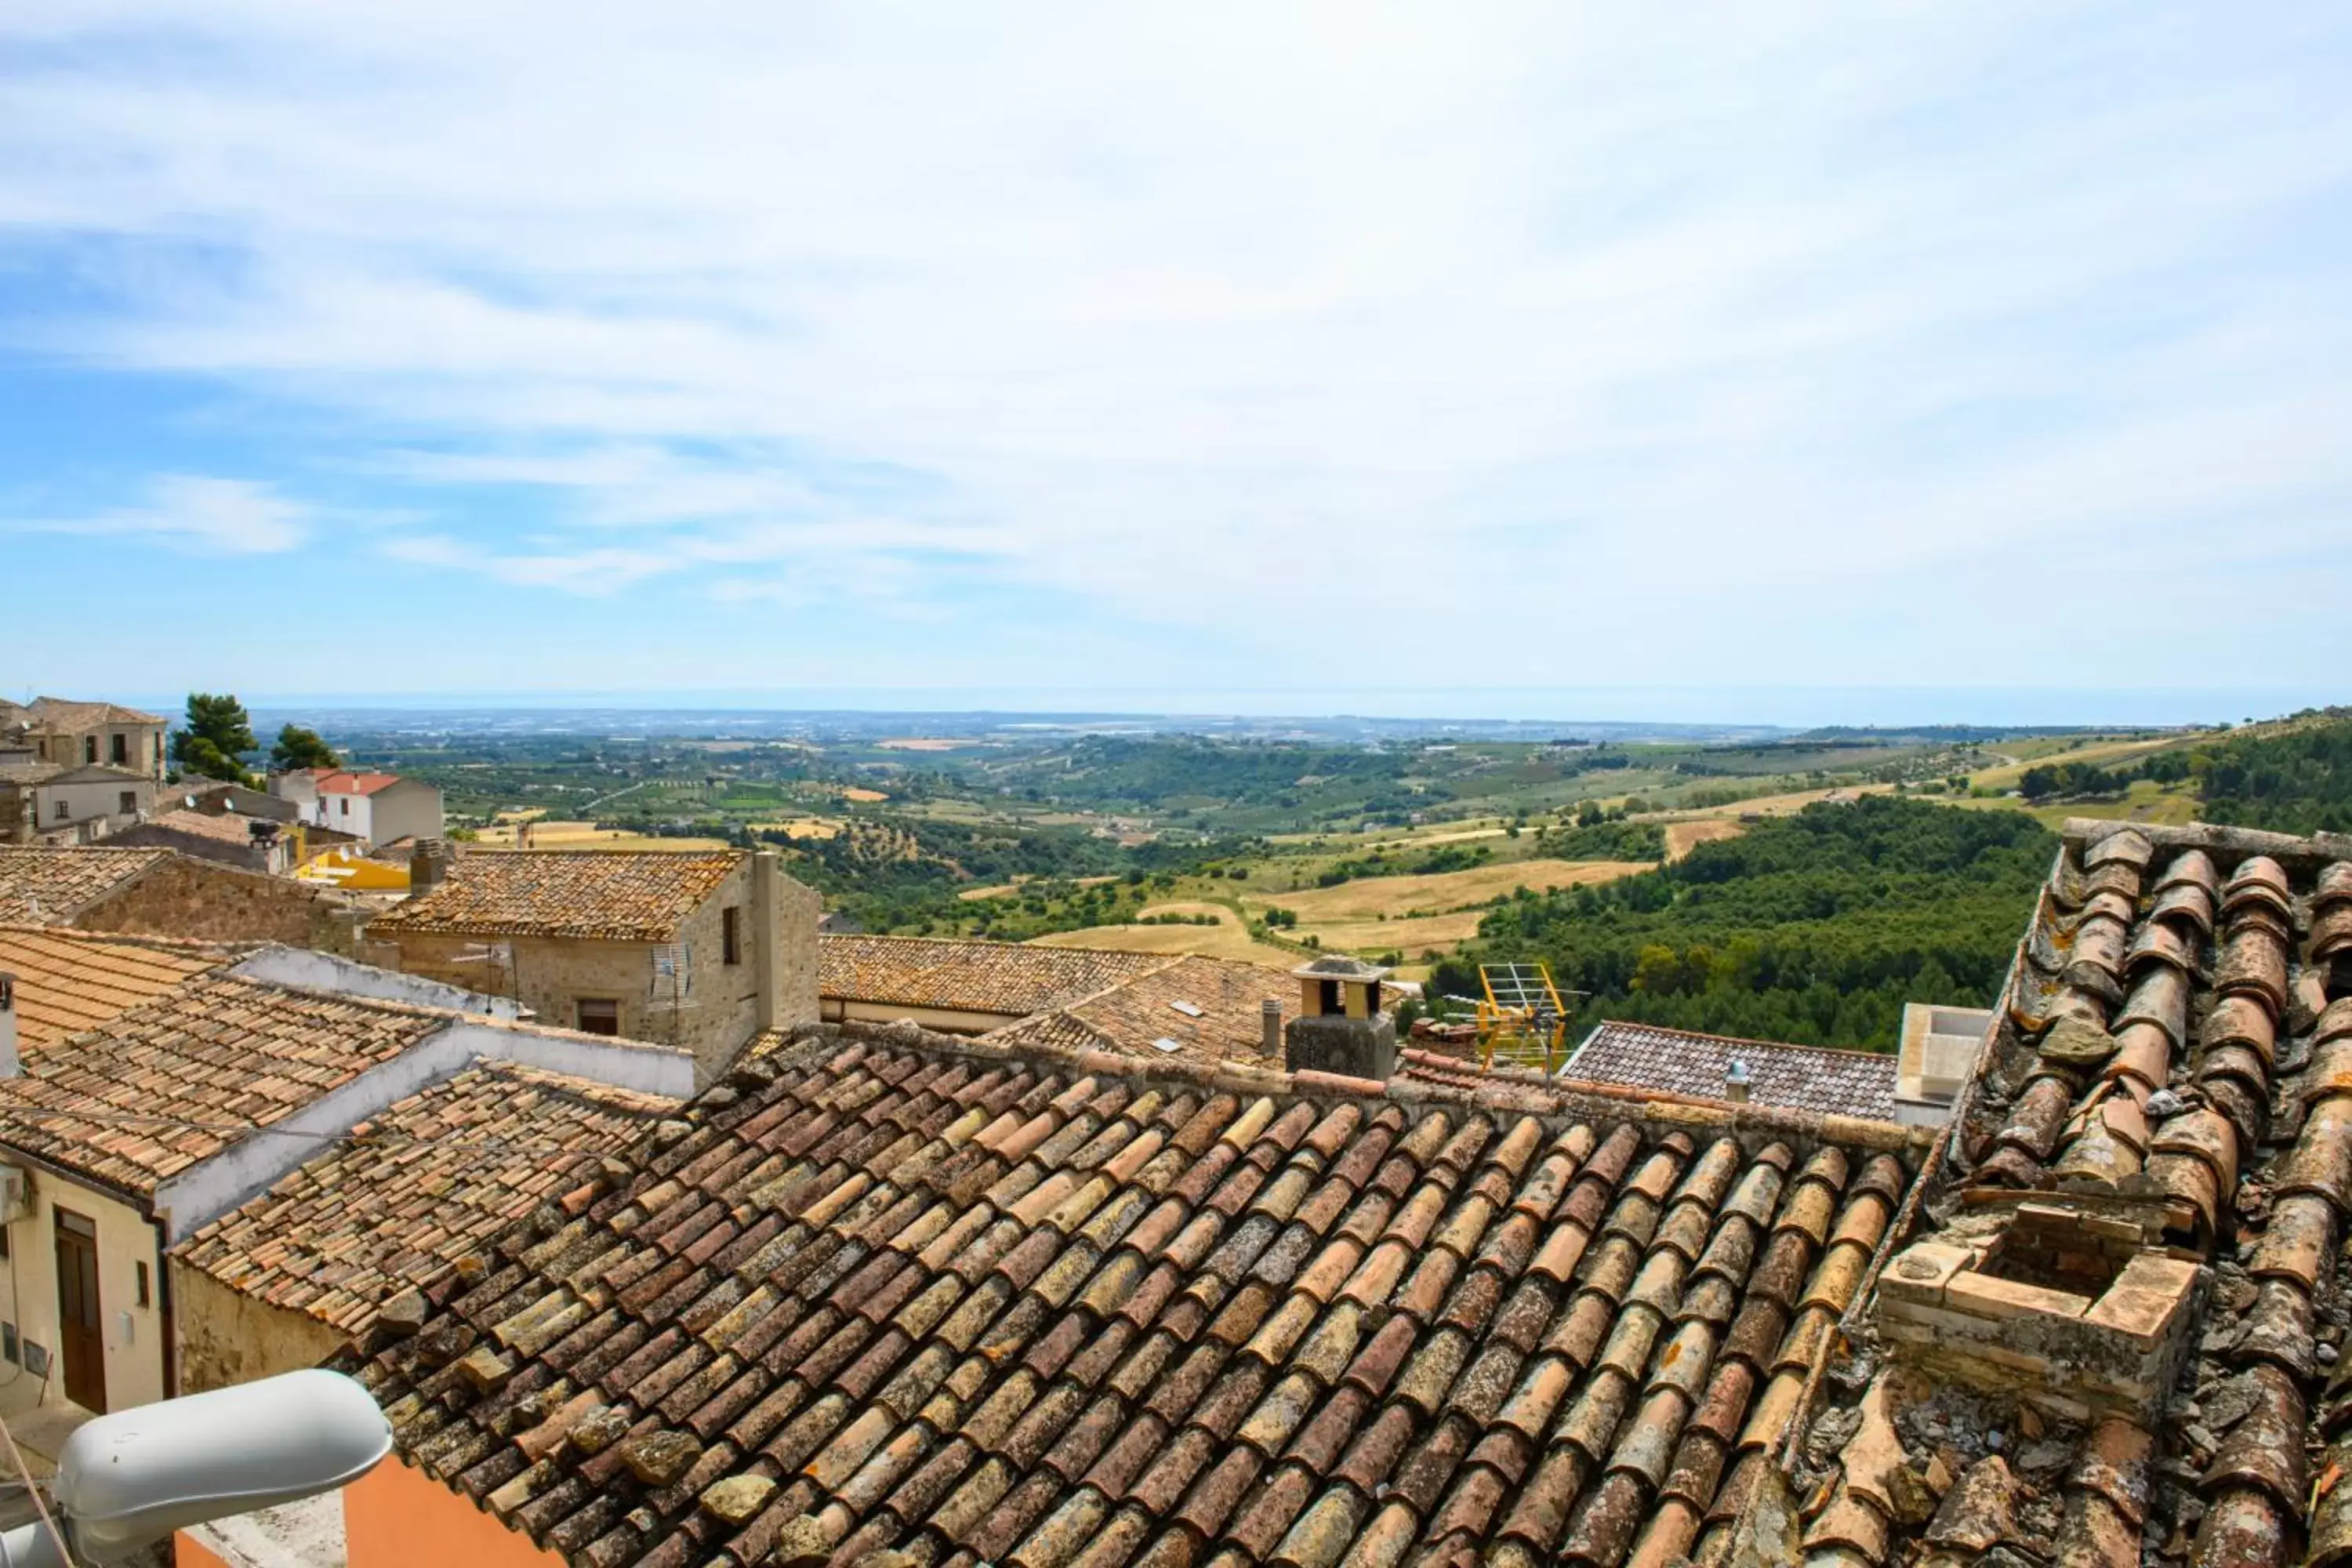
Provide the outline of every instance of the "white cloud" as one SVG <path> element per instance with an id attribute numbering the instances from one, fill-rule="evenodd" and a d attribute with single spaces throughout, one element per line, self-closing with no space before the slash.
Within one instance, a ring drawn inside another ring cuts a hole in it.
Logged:
<path id="1" fill-rule="evenodd" d="M 152 479 L 142 502 L 70 517 L 22 519 L 2 525 L 23 531 L 101 537 L 126 536 L 157 539 L 194 554 L 266 554 L 293 550 L 306 540 L 313 512 L 308 505 L 282 497 L 269 485 L 239 479 L 168 474 Z"/>
<path id="2" fill-rule="evenodd" d="M 1747 6 L 1236 5 L 1043 14 L 883 5 L 482 7 L 443 0 L 350 12 L 282 0 L 0 10 L 0 230 L 69 257 L 84 289 L 10 319 L 19 342 L 123 369 L 207 376 L 331 412 L 348 463 L 422 496 L 471 487 L 492 498 L 397 551 L 522 586 L 594 595 L 660 578 L 742 600 L 851 582 L 883 601 L 950 606 L 967 570 L 1189 626 L 1249 662 L 1295 647 L 1283 613 L 1300 582 L 1322 583 L 1362 615 L 1349 667 L 1456 679 L 1706 675 L 1733 659 L 1759 680 L 1866 667 L 1876 679 L 1937 679 L 1949 655 L 1861 626 L 1852 605 L 2132 548 L 2227 538 L 2340 557 L 2352 463 L 2341 195 L 2352 168 L 2346 18 L 2335 8 Z M 2149 679 L 2222 675 L 2201 662 L 2276 656 L 2183 644 L 2147 651 Z M 1970 679 L 2034 679 L 2047 647 L 1973 649 Z M 2185 573 L 2138 612 L 2196 616 L 2214 581 Z"/>

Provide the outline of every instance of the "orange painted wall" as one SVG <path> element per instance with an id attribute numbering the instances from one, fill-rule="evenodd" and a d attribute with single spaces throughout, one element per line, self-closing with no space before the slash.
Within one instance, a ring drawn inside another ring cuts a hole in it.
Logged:
<path id="1" fill-rule="evenodd" d="M 349 1568 L 415 1568 L 426 1564 L 464 1565 L 467 1568 L 566 1568 L 562 1558 L 535 1545 L 528 1536 L 511 1530 L 462 1495 L 394 1458 L 387 1459 L 343 1492 Z"/>
<path id="2" fill-rule="evenodd" d="M 222 1560 L 183 1533 L 174 1537 L 174 1568 L 227 1568 Z"/>

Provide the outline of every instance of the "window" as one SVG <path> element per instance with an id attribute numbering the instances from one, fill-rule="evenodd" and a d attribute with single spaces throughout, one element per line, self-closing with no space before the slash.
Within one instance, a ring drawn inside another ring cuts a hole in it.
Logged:
<path id="1" fill-rule="evenodd" d="M 68 805 L 64 799 L 58 799 L 56 803 L 53 815 L 55 820 L 63 821 L 68 819 L 69 815 Z"/>
<path id="2" fill-rule="evenodd" d="M 119 766 L 127 766 L 129 762 L 129 737 L 121 733 L 115 733 L 110 738 L 110 754 L 112 763 Z"/>
<path id="3" fill-rule="evenodd" d="M 579 998 L 576 1004 L 576 1026 L 581 1032 L 616 1037 L 620 1034 L 619 1004 L 615 998 Z"/>
<path id="4" fill-rule="evenodd" d="M 85 736 L 84 741 L 84 763 L 94 764 L 98 762 L 98 743 L 95 736 Z"/>
<path id="5" fill-rule="evenodd" d="M 135 1262 L 135 1289 L 136 1305 L 141 1308 L 149 1308 L 152 1304 L 149 1264 L 143 1261 Z"/>
<path id="6" fill-rule="evenodd" d="M 346 798 L 340 798 L 338 802 L 340 815 L 346 816 L 350 816 L 350 800 Z"/>
<path id="7" fill-rule="evenodd" d="M 10 1227 L 0 1224 L 0 1260 L 5 1260 L 10 1258 Z"/>
<path id="8" fill-rule="evenodd" d="M 123 791 L 119 794 L 118 811 L 120 815 L 135 815 L 138 809 L 136 792 L 131 791 Z"/>
<path id="9" fill-rule="evenodd" d="M 728 965 L 738 965 L 741 961 L 740 932 L 740 909 L 732 906 L 722 909 L 722 946 L 723 963 Z"/>

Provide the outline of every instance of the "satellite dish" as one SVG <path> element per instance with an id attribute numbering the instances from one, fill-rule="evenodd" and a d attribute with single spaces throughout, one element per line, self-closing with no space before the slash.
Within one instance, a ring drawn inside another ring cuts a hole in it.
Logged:
<path id="1" fill-rule="evenodd" d="M 60 1456 L 52 1495 L 59 1523 L 76 1558 L 100 1564 L 117 1562 L 179 1530 L 331 1490 L 360 1479 L 392 1448 L 391 1428 L 373 1398 L 352 1380 L 331 1371 L 304 1370 L 210 1393 L 173 1399 L 92 1419 L 70 1436 Z M 38 1521 L 0 1533 L 0 1568 L 68 1568 L 47 1528 Z"/>

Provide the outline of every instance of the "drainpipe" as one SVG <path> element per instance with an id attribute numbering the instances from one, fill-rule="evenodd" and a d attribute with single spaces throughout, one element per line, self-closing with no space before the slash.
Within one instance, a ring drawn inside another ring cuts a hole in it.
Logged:
<path id="1" fill-rule="evenodd" d="M 0 1079 L 13 1079 L 21 1075 L 22 1068 L 19 1043 L 18 1022 L 15 1003 L 16 977 L 11 973 L 0 973 Z"/>

